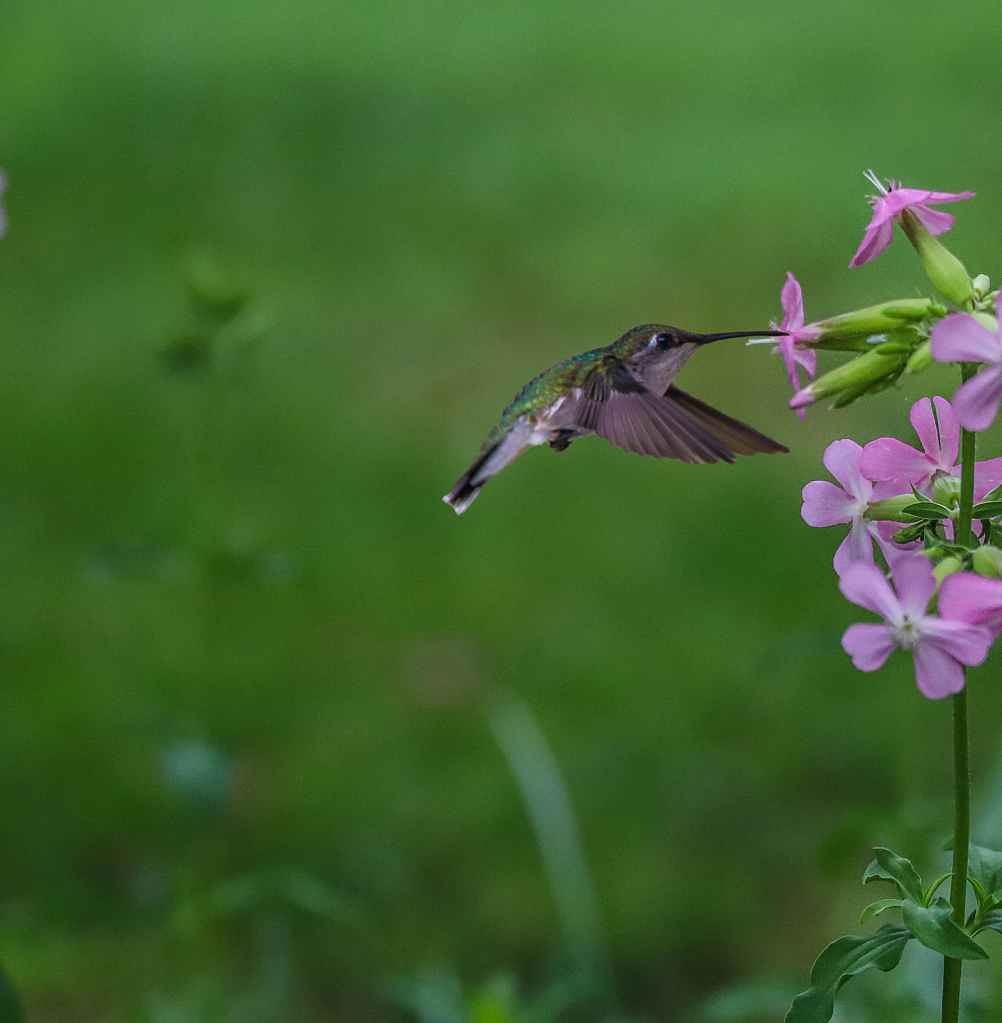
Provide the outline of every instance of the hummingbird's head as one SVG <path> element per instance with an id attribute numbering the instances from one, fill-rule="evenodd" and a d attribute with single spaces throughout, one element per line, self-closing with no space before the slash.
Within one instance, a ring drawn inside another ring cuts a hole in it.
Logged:
<path id="1" fill-rule="evenodd" d="M 713 341 L 729 338 L 759 336 L 777 336 L 780 332 L 771 331 L 722 333 L 718 334 L 699 334 L 663 324 L 646 324 L 632 329 L 622 336 L 612 347 L 613 352 L 627 362 L 632 372 L 654 389 L 664 382 L 663 390 L 698 348 Z"/>

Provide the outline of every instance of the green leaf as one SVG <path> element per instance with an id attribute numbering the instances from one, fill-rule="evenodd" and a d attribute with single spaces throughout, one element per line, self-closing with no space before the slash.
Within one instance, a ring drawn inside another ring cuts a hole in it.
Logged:
<path id="1" fill-rule="evenodd" d="M 1002 911 L 993 911 L 983 918 L 978 928 L 978 931 L 990 929 L 1002 934 Z"/>
<path id="2" fill-rule="evenodd" d="M 895 968 L 899 963 L 905 946 L 912 935 L 905 926 L 898 924 L 886 924 L 870 936 L 843 936 L 828 946 L 817 959 L 811 973 L 811 988 L 795 997 L 784 1023 L 828 1023 L 834 1011 L 834 997 L 839 988 L 851 977 L 871 967 L 887 972 Z"/>
<path id="3" fill-rule="evenodd" d="M 976 519 L 991 519 L 1002 515 L 1002 501 L 985 501 L 975 506 L 972 511 L 972 517 Z"/>
<path id="4" fill-rule="evenodd" d="M 928 907 L 921 906 L 910 900 L 905 900 L 902 910 L 903 922 L 915 937 L 928 948 L 950 958 L 974 960 L 989 958 L 983 948 L 965 933 L 952 918 L 952 906 L 940 896 Z"/>
<path id="5" fill-rule="evenodd" d="M 1002 889 L 1002 852 L 975 845 L 971 843 L 970 848 L 968 873 L 983 885 L 987 893 L 991 894 Z"/>
<path id="6" fill-rule="evenodd" d="M 1002 500 L 1002 484 L 988 493 L 981 499 L 985 502 L 993 502 Z"/>
<path id="7" fill-rule="evenodd" d="M 892 881 L 897 887 L 903 898 L 910 899 L 917 903 L 924 902 L 921 878 L 909 860 L 899 856 L 887 848 L 877 847 L 874 851 L 876 858 L 868 867 L 863 876 L 863 884 L 875 879 Z"/>
<path id="8" fill-rule="evenodd" d="M 952 517 L 949 509 L 934 502 L 924 501 L 904 506 L 902 512 L 918 519 L 934 521 L 948 520 Z"/>
<path id="9" fill-rule="evenodd" d="M 891 908 L 899 908 L 903 905 L 903 901 L 899 899 L 883 899 L 875 902 L 866 907 L 863 911 L 860 918 L 860 924 L 866 923 L 867 921 Z"/>

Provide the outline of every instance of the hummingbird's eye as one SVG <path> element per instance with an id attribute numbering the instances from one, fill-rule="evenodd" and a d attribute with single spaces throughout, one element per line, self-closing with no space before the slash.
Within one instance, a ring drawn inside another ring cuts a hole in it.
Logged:
<path id="1" fill-rule="evenodd" d="M 675 340 L 674 336 L 669 333 L 659 333 L 654 339 L 658 347 L 663 348 L 669 348 L 674 344 Z"/>

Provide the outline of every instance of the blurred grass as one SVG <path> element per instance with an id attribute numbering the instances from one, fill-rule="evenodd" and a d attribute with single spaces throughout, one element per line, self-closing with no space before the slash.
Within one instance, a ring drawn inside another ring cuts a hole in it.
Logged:
<path id="1" fill-rule="evenodd" d="M 2 528 L 0 814 L 0 955 L 36 1018 L 124 1019 L 175 997 L 201 1019 L 253 980 L 257 951 L 249 924 L 206 922 L 189 908 L 232 879 L 275 866 L 307 872 L 367 909 L 376 936 L 312 918 L 293 924 L 290 1019 L 368 1018 L 387 1014 L 381 986 L 388 974 L 443 968 L 478 983 L 506 967 L 541 985 L 560 938 L 527 814 L 481 712 L 492 691 L 512 690 L 530 705 L 552 746 L 576 810 L 624 1006 L 635 1013 L 676 1020 L 713 989 L 761 975 L 805 980 L 813 953 L 853 924 L 869 842 L 895 840 L 918 859 L 943 832 L 949 790 L 948 707 L 920 702 L 903 658 L 875 677 L 853 672 L 838 643 L 855 612 L 839 598 L 829 566 L 837 531 L 809 531 L 799 518 L 799 494 L 834 437 L 908 436 L 907 409 L 918 394 L 953 386 L 941 369 L 882 399 L 794 421 L 780 366 L 761 349 L 716 345 L 686 369 L 682 386 L 791 445 L 791 456 L 702 469 L 629 457 L 595 440 L 525 457 L 504 472 L 460 521 L 438 502 L 520 384 L 550 364 L 654 319 L 705 331 L 766 327 L 787 269 L 798 273 L 811 319 L 923 288 L 916 260 L 898 243 L 870 268 L 845 270 L 866 221 L 864 167 L 932 189 L 975 189 L 949 239 L 972 271 L 997 272 L 999 86 L 992 37 L 959 2 L 928 5 L 920 19 L 901 3 L 758 4 L 432 3 L 29 3 L 9 0 L 0 12 L 0 133 L 10 227 L 0 246 L 0 521 Z M 187 328 L 186 267 L 213 262 L 251 295 L 201 367 L 171 371 L 161 354 Z M 974 678 L 976 776 L 986 792 L 994 765 L 995 662 Z M 180 786 L 163 767 L 180 748 L 195 774 Z"/>

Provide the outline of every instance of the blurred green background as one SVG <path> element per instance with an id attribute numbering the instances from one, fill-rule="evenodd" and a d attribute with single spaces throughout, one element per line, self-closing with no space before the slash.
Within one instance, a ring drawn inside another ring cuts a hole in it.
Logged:
<path id="1" fill-rule="evenodd" d="M 6 0 L 0 9 L 0 147 L 10 228 L 0 244 L 0 958 L 34 1020 L 295 1021 L 636 1019 L 777 1019 L 825 943 L 850 930 L 872 895 L 857 883 L 874 843 L 890 843 L 935 875 L 950 813 L 949 706 L 921 700 L 904 656 L 875 676 L 854 672 L 838 641 L 858 612 L 838 596 L 830 560 L 841 531 L 806 528 L 799 497 L 833 438 L 911 437 L 906 411 L 918 395 L 954 388 L 945 368 L 839 413 L 816 407 L 798 424 L 779 358 L 736 341 L 707 348 L 683 373 L 681 386 L 790 445 L 792 454 L 704 468 L 637 458 L 590 438 L 561 455 L 534 451 L 499 475 L 460 520 L 440 501 L 520 385 L 549 365 L 652 320 L 707 332 L 767 327 L 788 269 L 803 282 L 808 319 L 927 290 L 916 259 L 900 239 L 871 267 L 846 270 L 867 221 L 865 167 L 921 188 L 976 191 L 948 240 L 972 271 L 999 274 L 1002 102 L 995 37 L 966 4 L 768 3 L 348 0 L 97 2 Z M 971 674 L 977 839 L 1002 840 L 997 657 Z M 979 963 L 965 973 L 991 1005 L 995 973 Z M 920 1019 L 921 991 L 903 986 L 904 1018 Z"/>

